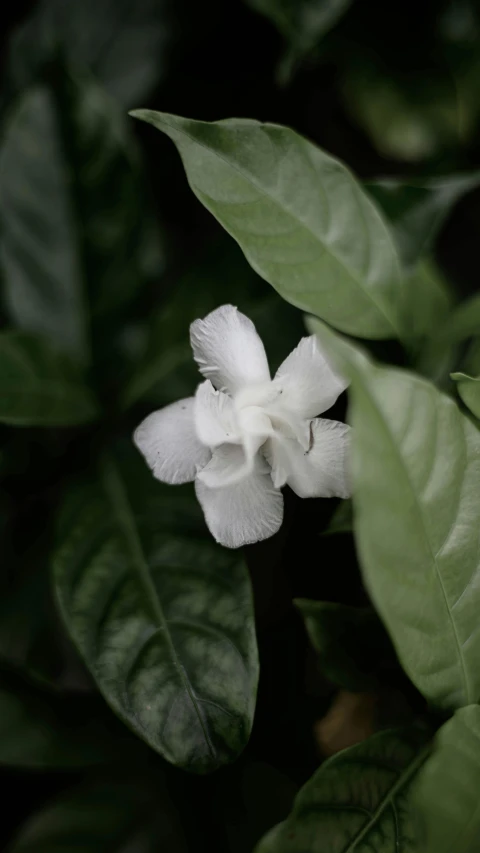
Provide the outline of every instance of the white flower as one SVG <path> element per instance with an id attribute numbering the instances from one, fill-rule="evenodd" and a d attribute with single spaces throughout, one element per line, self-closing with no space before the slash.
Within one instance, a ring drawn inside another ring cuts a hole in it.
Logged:
<path id="1" fill-rule="evenodd" d="M 181 400 L 151 414 L 136 429 L 134 440 L 157 479 L 175 485 L 195 480 L 195 489 L 209 528 L 216 540 L 227 547 L 234 548 L 267 538 L 279 529 L 283 516 L 283 498 L 280 490 L 286 483 L 301 497 L 349 497 L 350 489 L 346 463 L 349 427 L 342 423 L 315 417 L 331 407 L 347 383 L 335 373 L 320 350 L 315 336 L 305 337 L 283 363 L 272 381 L 264 348 L 252 322 L 232 305 L 225 305 L 192 324 L 190 331 L 193 354 L 206 381 L 199 385 L 195 396 Z"/>

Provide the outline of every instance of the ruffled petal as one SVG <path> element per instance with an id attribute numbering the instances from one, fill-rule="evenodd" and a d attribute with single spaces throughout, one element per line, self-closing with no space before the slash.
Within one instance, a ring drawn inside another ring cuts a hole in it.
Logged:
<path id="1" fill-rule="evenodd" d="M 203 319 L 192 322 L 190 329 L 190 339 L 195 359 L 203 375 L 219 390 L 225 389 L 233 394 L 246 385 L 270 381 L 270 376 L 266 354 L 261 340 L 256 331 L 254 324 L 234 306 L 224 305 L 212 312 Z"/>
<path id="2" fill-rule="evenodd" d="M 278 488 L 287 483 L 301 498 L 316 497 L 334 497 L 349 498 L 351 491 L 349 464 L 349 440 L 350 426 L 336 421 L 318 418 L 311 421 L 311 448 L 305 453 L 297 441 L 276 436 L 267 443 L 265 450 L 266 458 L 271 466 L 273 483 Z"/>
<path id="3" fill-rule="evenodd" d="M 240 481 L 252 471 L 254 466 L 254 461 L 253 456 L 248 458 L 243 445 L 224 444 L 214 450 L 211 460 L 202 470 L 198 475 L 198 479 L 203 483 L 210 488 L 220 488 L 229 486 Z"/>
<path id="4" fill-rule="evenodd" d="M 320 349 L 316 335 L 303 338 L 300 342 L 279 368 L 272 383 L 282 395 L 281 405 L 295 413 L 298 417 L 309 419 L 324 412 L 332 406 L 340 394 L 347 386 L 348 382 L 339 376 L 333 369 Z"/>
<path id="5" fill-rule="evenodd" d="M 211 451 L 202 444 L 197 436 L 194 423 L 194 397 L 181 400 L 151 414 L 139 425 L 134 434 L 134 443 L 143 455 L 156 478 L 170 484 L 179 484 L 193 481 L 199 468 L 205 467 L 211 457 Z"/>
<path id="6" fill-rule="evenodd" d="M 195 483 L 197 497 L 202 507 L 208 527 L 218 543 L 230 548 L 235 548 L 268 538 L 278 531 L 283 519 L 283 498 L 281 492 L 273 487 L 272 480 L 267 466 L 256 460 L 255 468 L 250 474 L 235 485 L 222 488 L 210 488 L 198 478 Z"/>
<path id="7" fill-rule="evenodd" d="M 266 442 L 263 449 L 264 456 L 271 470 L 272 481 L 275 488 L 280 489 L 286 484 L 292 461 L 293 454 L 297 453 L 301 450 L 301 446 L 293 439 L 286 438 L 278 433 Z"/>
<path id="8" fill-rule="evenodd" d="M 235 443 L 240 441 L 238 430 L 235 421 L 235 413 L 232 398 L 221 391 L 215 390 L 211 382 L 207 380 L 198 386 L 195 398 L 194 417 L 197 435 L 201 442 L 207 446 L 213 448 L 225 443 Z"/>

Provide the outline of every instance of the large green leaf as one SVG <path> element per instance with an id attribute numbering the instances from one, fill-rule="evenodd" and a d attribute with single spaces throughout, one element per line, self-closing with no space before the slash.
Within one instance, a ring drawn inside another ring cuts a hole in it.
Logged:
<path id="1" fill-rule="evenodd" d="M 41 339 L 26 333 L 12 331 L 0 333 L 0 422 L 16 425 L 55 426 L 66 426 L 90 422 L 97 414 L 97 408 L 89 389 L 84 385 L 79 371 L 66 357 L 60 355 Z"/>
<path id="2" fill-rule="evenodd" d="M 193 359 L 189 338 L 189 326 L 195 319 L 203 317 L 228 299 L 251 318 L 265 344 L 271 370 L 275 370 L 297 344 L 304 333 L 300 315 L 274 292 L 263 293 L 260 280 L 245 260 L 238 246 L 225 234 L 224 239 L 216 240 L 175 283 L 170 294 L 150 319 L 148 341 L 145 352 L 124 392 L 124 404 L 128 405 L 143 397 L 157 404 L 167 403 L 176 397 L 189 396 L 199 381 L 198 369 Z M 225 273 L 228 269 L 228 290 L 226 290 Z"/>
<path id="3" fill-rule="evenodd" d="M 124 125 L 107 97 L 93 82 L 68 73 L 60 67 L 52 91 L 44 86 L 29 90 L 22 96 L 8 124 L 0 149 L 1 227 L 1 252 L 5 297 L 10 316 L 20 327 L 47 335 L 61 348 L 84 359 L 88 356 L 93 325 L 101 326 L 100 334 L 105 337 L 105 314 L 115 306 L 123 304 L 137 293 L 141 274 L 139 255 L 145 220 L 145 201 L 138 164 Z"/>
<path id="4" fill-rule="evenodd" d="M 137 853 L 156 853 L 161 849 L 173 853 L 186 853 L 187 849 L 179 822 L 168 796 L 163 780 L 156 777 L 151 780 L 148 788 L 145 779 L 131 778 L 127 780 L 121 776 L 117 780 L 103 779 L 87 782 L 80 787 L 71 790 L 44 806 L 43 810 L 33 815 L 21 829 L 9 848 L 7 853 L 52 853 L 57 850 L 66 853 L 123 853 L 130 851 Z"/>
<path id="5" fill-rule="evenodd" d="M 430 701 L 445 708 L 460 707 L 480 700 L 480 624 L 478 618 L 480 603 L 478 533 L 480 514 L 478 487 L 480 480 L 480 433 L 452 399 L 441 393 L 430 383 L 406 371 L 376 366 L 318 322 L 316 328 L 324 343 L 352 379 L 350 420 L 353 428 L 353 455 L 355 534 L 365 579 L 375 604 L 390 633 L 398 655 L 409 677 Z"/>
<path id="6" fill-rule="evenodd" d="M 400 179 L 384 179 L 368 182 L 365 187 L 382 209 L 391 225 L 402 260 L 406 267 L 416 264 L 431 248 L 448 215 L 460 198 L 480 185 L 480 171 L 475 171 L 419 181 Z"/>
<path id="7" fill-rule="evenodd" d="M 336 603 L 297 599 L 295 603 L 303 617 L 309 637 L 319 657 L 320 668 L 324 675 L 340 687 L 355 692 L 378 688 L 380 681 L 380 672 L 395 663 L 395 656 L 388 637 L 376 613 L 369 607 L 352 607 Z"/>
<path id="8" fill-rule="evenodd" d="M 147 96 L 164 70 L 166 50 L 171 34 L 171 20 L 165 0 L 71 0 L 67 4 L 62 0 L 41 0 L 30 19 L 15 32 L 11 45 L 9 71 L 15 85 L 20 89 L 29 86 L 37 77 L 42 67 L 60 47 L 68 60 L 89 68 L 106 90 L 126 108 L 131 107 Z"/>
<path id="9" fill-rule="evenodd" d="M 418 853 L 415 819 L 409 803 L 412 783 L 427 756 L 426 734 L 420 729 L 381 732 L 356 746 L 342 752 L 325 762 L 298 794 L 291 814 L 288 819 L 271 830 L 256 848 L 256 853 L 350 853 L 367 853 Z"/>
<path id="10" fill-rule="evenodd" d="M 457 385 L 458 392 L 464 403 L 477 418 L 480 418 L 480 377 L 472 377 L 465 374 L 456 372 L 452 374 L 452 379 L 454 379 Z"/>
<path id="11" fill-rule="evenodd" d="M 176 144 L 182 158 L 190 185 L 196 195 L 240 245 L 252 267 L 289 302 L 323 318 L 337 328 L 356 336 L 375 338 L 403 337 L 403 292 L 399 285 L 398 259 L 388 230 L 376 209 L 357 181 L 343 165 L 288 128 L 249 120 L 231 119 L 215 123 L 199 122 L 147 110 L 137 110 L 133 114 L 167 134 Z"/>
<path id="12" fill-rule="evenodd" d="M 120 717 L 153 748 L 171 762 L 195 772 L 208 772 L 235 758 L 248 741 L 254 712 L 258 670 L 251 592 L 246 569 L 239 556 L 214 545 L 204 531 L 179 535 L 172 531 L 168 515 L 162 519 L 166 487 L 155 482 L 140 459 L 133 467 L 138 475 L 128 474 L 124 480 L 114 462 L 105 463 L 102 481 L 81 491 L 67 508 L 61 527 L 54 571 L 60 607 L 69 630 L 105 698 Z M 176 528 L 182 523 L 177 513 Z"/>
<path id="13" fill-rule="evenodd" d="M 10 671 L 1 671 L 0 676 L 0 764 L 32 768 L 66 768 L 93 765 L 119 758 L 122 752 L 122 745 L 131 750 L 133 740 L 121 726 L 111 725 L 117 721 L 99 708 L 97 698 L 79 694 L 64 694 L 49 688 L 45 685 Z"/>
<path id="14" fill-rule="evenodd" d="M 425 825 L 426 837 L 422 850 L 427 853 L 476 853 L 480 847 L 480 816 L 478 791 L 480 787 L 480 706 L 474 705 L 460 709 L 439 731 L 435 743 L 436 748 L 420 775 L 412 797 L 419 808 Z"/>

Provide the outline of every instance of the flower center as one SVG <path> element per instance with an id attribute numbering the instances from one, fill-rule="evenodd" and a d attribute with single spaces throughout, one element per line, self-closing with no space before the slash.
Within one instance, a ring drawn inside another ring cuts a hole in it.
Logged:
<path id="1" fill-rule="evenodd" d="M 303 447 L 308 448 L 309 438 L 308 422 L 300 418 L 283 403 L 282 388 L 270 382 L 245 387 L 234 397 L 234 408 L 239 431 L 246 437 L 255 438 L 259 448 L 268 438 L 297 439 Z"/>

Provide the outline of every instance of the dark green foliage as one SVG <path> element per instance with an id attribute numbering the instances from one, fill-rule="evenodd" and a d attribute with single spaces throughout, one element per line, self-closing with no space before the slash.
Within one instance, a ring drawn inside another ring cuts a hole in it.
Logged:
<path id="1" fill-rule="evenodd" d="M 6 793 L 0 847 L 14 853 L 155 853 L 367 853 L 478 853 L 480 653 L 480 437 L 480 302 L 478 287 L 480 151 L 480 12 L 473 0 L 383 4 L 328 0 L 213 0 L 205 5 L 188 0 L 41 0 L 10 5 L 5 30 L 0 146 L 0 769 Z M 299 499 L 286 487 L 284 523 L 275 537 L 237 552 L 224 549 L 209 534 L 192 485 L 168 486 L 155 479 L 131 441 L 134 430 L 151 411 L 194 394 L 200 378 L 189 343 L 189 324 L 227 302 L 249 316 L 264 341 L 272 375 L 305 333 L 315 333 L 351 388 L 325 416 L 352 424 L 352 500 Z M 326 760 L 314 739 L 318 721 L 340 727 L 345 744 L 354 741 L 359 719 L 341 720 L 342 699 L 352 694 L 373 709 L 362 742 Z"/>

